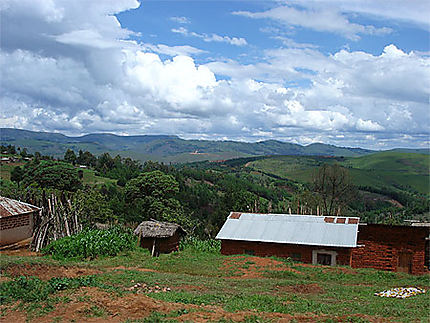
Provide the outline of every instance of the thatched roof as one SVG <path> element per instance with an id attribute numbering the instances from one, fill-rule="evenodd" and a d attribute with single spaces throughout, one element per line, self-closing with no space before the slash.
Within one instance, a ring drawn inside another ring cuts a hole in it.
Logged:
<path id="1" fill-rule="evenodd" d="M 134 234 L 138 235 L 142 238 L 165 238 L 173 236 L 178 229 L 180 234 L 185 236 L 186 232 L 180 225 L 174 223 L 154 221 L 152 221 L 144 221 L 138 225 L 134 232 Z"/>

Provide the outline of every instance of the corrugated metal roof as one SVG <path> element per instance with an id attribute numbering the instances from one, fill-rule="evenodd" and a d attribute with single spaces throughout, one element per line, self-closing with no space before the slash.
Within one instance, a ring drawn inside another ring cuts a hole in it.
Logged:
<path id="1" fill-rule="evenodd" d="M 239 218 L 231 213 L 216 238 L 219 239 L 283 243 L 324 246 L 343 247 L 357 247 L 358 222 L 359 218 L 331 217 L 303 215 L 271 214 L 264 214 L 242 213 Z"/>
<path id="2" fill-rule="evenodd" d="M 37 210 L 41 209 L 33 205 L 12 199 L 0 196 L 0 218 L 1 218 L 22 214 L 29 213 Z"/>

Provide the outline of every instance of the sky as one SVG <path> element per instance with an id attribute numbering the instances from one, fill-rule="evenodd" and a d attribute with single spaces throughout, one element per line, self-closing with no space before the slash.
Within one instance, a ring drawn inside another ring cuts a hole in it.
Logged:
<path id="1" fill-rule="evenodd" d="M 168 134 L 193 139 L 256 141 L 273 139 L 305 145 L 318 142 L 341 146 L 386 149 L 398 147 L 430 148 L 430 2 L 418 0 L 392 0 L 222 1 L 53 0 L 1 0 L 0 8 L 0 126 L 39 131 L 59 132 L 68 135 L 80 135 L 90 133 L 112 133 L 123 135 Z"/>

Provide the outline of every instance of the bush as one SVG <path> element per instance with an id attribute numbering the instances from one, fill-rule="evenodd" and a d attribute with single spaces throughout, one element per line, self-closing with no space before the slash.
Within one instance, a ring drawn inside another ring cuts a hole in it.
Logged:
<path id="1" fill-rule="evenodd" d="M 95 276 L 88 276 L 73 278 L 61 278 L 55 277 L 47 281 L 40 280 L 39 278 L 21 276 L 10 281 L 0 284 L 0 303 L 2 304 L 20 300 L 26 302 L 38 302 L 46 300 L 50 294 L 52 294 L 59 290 L 61 290 L 86 286 L 95 286 L 99 285 Z"/>
<path id="2" fill-rule="evenodd" d="M 135 249 L 137 244 L 137 238 L 130 229 L 125 229 L 118 227 L 113 227 L 107 230 L 99 230 L 95 229 L 89 230 L 85 230 L 80 233 L 54 241 L 47 246 L 42 251 L 43 253 L 52 255 L 54 259 L 65 259 L 69 258 L 80 260 L 90 258 L 88 259 L 93 259 L 99 256 L 114 256 L 123 251 L 127 251 Z"/>
<path id="3" fill-rule="evenodd" d="M 212 253 L 220 253 L 221 247 L 221 241 L 219 240 L 211 239 L 205 240 L 201 240 L 195 237 L 191 236 L 181 240 L 180 245 L 180 250 L 188 249 L 192 249 L 196 251 Z"/>

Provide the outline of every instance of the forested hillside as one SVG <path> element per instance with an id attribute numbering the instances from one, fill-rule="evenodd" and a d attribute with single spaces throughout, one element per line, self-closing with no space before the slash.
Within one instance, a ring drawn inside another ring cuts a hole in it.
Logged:
<path id="1" fill-rule="evenodd" d="M 358 216 L 365 222 L 403 224 L 405 219 L 429 220 L 429 173 L 429 155 L 393 152 L 384 152 L 356 158 L 336 157 L 282 156 L 243 158 L 219 162 L 200 162 L 173 166 L 149 161 L 142 164 L 132 159 L 119 156 L 113 157 L 107 153 L 96 156 L 88 152 L 68 150 L 61 161 L 57 161 L 48 156 L 26 154 L 26 159 L 17 154 L 18 150 L 14 146 L 16 163 L 2 164 L 1 194 L 7 196 L 37 204 L 41 196 L 46 193 L 65 194 L 78 203 L 85 214 L 85 221 L 89 226 L 99 222 L 118 222 L 132 226 L 141 221 L 152 218 L 180 223 L 191 233 L 202 238 L 214 237 L 230 211 L 255 212 L 322 214 L 334 213 L 351 216 Z M 322 170 L 327 172 L 327 176 L 344 176 L 345 180 L 333 189 L 343 189 L 342 194 L 327 197 L 325 183 L 318 182 L 318 175 Z M 3 150 L 11 150 L 12 146 L 3 146 Z M 332 205 L 328 209 L 327 201 Z"/>

